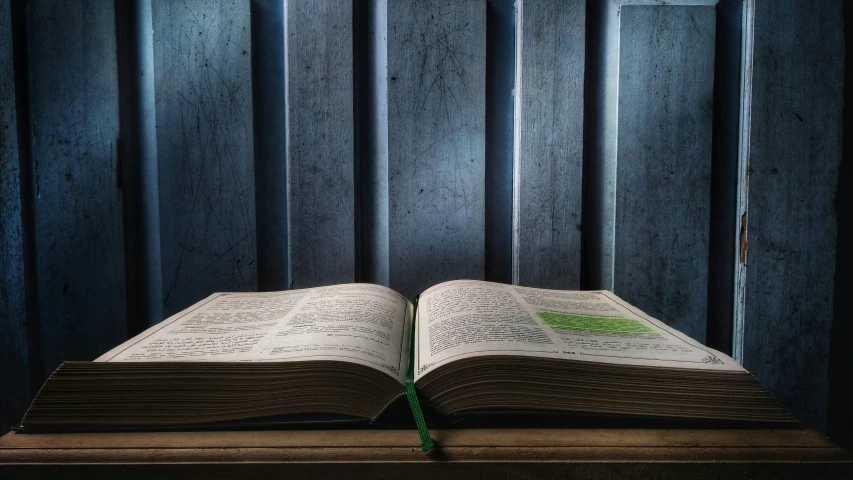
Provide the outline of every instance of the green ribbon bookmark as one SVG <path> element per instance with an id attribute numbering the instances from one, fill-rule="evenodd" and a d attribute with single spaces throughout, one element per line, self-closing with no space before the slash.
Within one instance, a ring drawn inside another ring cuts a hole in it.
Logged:
<path id="1" fill-rule="evenodd" d="M 433 448 L 435 444 L 429 433 L 418 399 L 414 384 L 414 344 L 415 320 L 413 317 L 412 329 L 410 333 L 410 361 L 406 381 L 406 394 L 420 438 L 421 442 L 422 451 L 426 452 Z M 418 301 L 417 297 L 413 301 L 414 307 L 414 316 L 416 319 Z"/>
<path id="2" fill-rule="evenodd" d="M 406 392 L 409 403 L 417 428 L 421 443 L 422 451 L 426 452 L 433 448 L 435 444 L 429 433 L 417 396 L 414 386 L 414 383 L 409 379 L 406 380 Z"/>

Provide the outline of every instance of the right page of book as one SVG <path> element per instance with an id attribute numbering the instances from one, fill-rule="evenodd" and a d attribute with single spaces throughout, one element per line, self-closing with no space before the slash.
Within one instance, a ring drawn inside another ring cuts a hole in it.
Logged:
<path id="1" fill-rule="evenodd" d="M 698 342 L 644 313 L 608 291 L 567 291 L 539 289 L 472 280 L 459 280 L 438 284 L 421 294 L 417 307 L 415 354 L 415 380 L 444 364 L 472 356 L 501 355 L 536 356 L 608 363 L 679 368 L 743 371 L 742 367 L 729 357 Z"/>

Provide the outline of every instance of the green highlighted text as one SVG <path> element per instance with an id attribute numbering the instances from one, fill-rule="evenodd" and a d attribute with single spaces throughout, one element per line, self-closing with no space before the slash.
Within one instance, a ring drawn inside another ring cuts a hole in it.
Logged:
<path id="1" fill-rule="evenodd" d="M 537 316 L 543 320 L 546 324 L 556 329 L 584 332 L 595 334 L 629 336 L 648 334 L 655 334 L 654 330 L 643 324 L 640 320 L 632 319 L 599 317 L 547 312 L 537 312 Z"/>

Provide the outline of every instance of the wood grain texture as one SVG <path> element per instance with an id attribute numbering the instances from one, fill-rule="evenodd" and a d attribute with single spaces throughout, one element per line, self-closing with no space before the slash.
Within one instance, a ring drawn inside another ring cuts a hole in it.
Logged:
<path id="1" fill-rule="evenodd" d="M 584 428 L 571 429 L 549 428 L 466 428 L 462 429 L 431 429 L 431 435 L 444 448 L 477 447 L 512 448 L 534 448 L 549 447 L 572 448 L 726 448 L 809 448 L 835 450 L 835 446 L 818 432 L 806 429 L 652 429 Z M 162 449 L 195 448 L 199 449 L 264 448 L 378 448 L 391 446 L 404 450 L 421 445 L 416 429 L 352 429 L 348 430 L 286 430 L 202 432 L 166 432 L 29 434 L 13 433 L 0 438 L 0 451 L 6 460 L 10 451 L 18 449 L 129 449 L 133 448 Z M 307 451 L 300 454 L 311 456 L 317 453 Z"/>
<path id="2" fill-rule="evenodd" d="M 393 463 L 366 463 L 355 460 L 342 463 L 282 463 L 267 461 L 238 464 L 203 464 L 183 463 L 122 465 L 118 464 L 64 465 L 37 464 L 0 467 L 0 472 L 10 479 L 67 479 L 71 473 L 77 478 L 112 479 L 120 476 L 123 480 L 157 478 L 162 479 L 204 478 L 232 479 L 259 478 L 279 479 L 283 477 L 292 478 L 324 480 L 337 478 L 424 479 L 468 479 L 473 478 L 508 479 L 618 478 L 691 479 L 747 478 L 754 479 L 811 479 L 815 478 L 848 479 L 852 469 L 846 465 L 791 461 L 758 463 L 736 462 L 717 463 L 649 462 L 549 462 L 535 463 L 519 461 L 451 463 L 427 463 L 415 462 Z"/>
<path id="3" fill-rule="evenodd" d="M 519 199 L 518 230 L 518 284 L 541 288 L 578 289 L 580 276 L 581 210 L 582 187 L 585 37 L 585 0 L 555 1 L 525 2 L 522 19 L 521 84 L 519 155 L 517 159 Z"/>
<path id="4" fill-rule="evenodd" d="M 30 399 L 30 380 L 29 376 L 26 289 L 24 282 L 24 238 L 21 213 L 21 197 L 15 95 L 15 80 L 13 64 L 13 47 L 11 31 L 11 16 L 8 2 L 0 2 L 0 271 L 0 372 L 4 387 L 0 389 L 0 432 L 6 432 L 21 419 Z"/>
<path id="5" fill-rule="evenodd" d="M 388 152 L 387 9 L 387 0 L 360 1 L 353 10 L 353 64 L 354 156 L 356 264 L 355 273 L 356 281 L 388 285 L 389 238 L 388 232 Z"/>
<path id="6" fill-rule="evenodd" d="M 465 278 L 482 279 L 484 275 L 485 183 L 484 139 L 486 2 L 426 1 L 405 0 L 388 3 L 388 41 L 389 189 L 390 287 L 410 298 L 432 285 L 447 280 Z"/>
<path id="7" fill-rule="evenodd" d="M 619 98 L 619 129 L 616 219 L 615 292 L 640 309 L 700 341 L 705 339 L 707 312 L 708 247 L 710 214 L 711 148 L 714 63 L 715 13 L 713 6 L 630 6 L 622 8 Z"/>
<path id="8" fill-rule="evenodd" d="M 832 317 L 837 229 L 835 198 L 841 157 L 843 65 L 844 39 L 841 1 L 816 2 L 788 0 L 773 3 L 756 2 L 751 152 L 749 186 L 747 275 L 745 301 L 744 364 L 793 415 L 819 431 L 826 427 L 828 355 Z"/>
<path id="9" fill-rule="evenodd" d="M 119 132 L 118 89 L 113 2 L 102 0 L 75 0 L 58 9 L 50 0 L 29 2 L 30 103 L 32 130 L 32 154 L 35 171 L 36 231 L 39 320 L 46 375 L 50 374 L 63 360 L 90 360 L 126 339 L 125 275 L 121 193 L 117 168 L 117 140 Z"/>
<path id="10" fill-rule="evenodd" d="M 287 24 L 286 28 L 288 84 L 288 205 L 290 234 L 291 288 L 299 288 L 353 282 L 355 278 L 355 258 L 353 108 L 353 65 L 352 4 L 319 0 L 287 2 Z"/>
<path id="11" fill-rule="evenodd" d="M 611 0 L 616 4 L 622 6 L 627 6 L 631 5 L 640 6 L 711 6 L 719 4 L 719 0 Z"/>
<path id="12" fill-rule="evenodd" d="M 739 268 L 737 246 L 740 188 L 741 183 L 739 175 L 746 155 L 741 146 L 749 136 L 749 122 L 741 120 L 750 117 L 752 30 L 752 0 L 724 0 L 716 7 L 716 26 L 713 121 L 708 273 L 708 315 L 705 344 L 731 356 L 737 361 L 741 360 L 738 345 L 742 345 L 738 327 L 741 309 L 735 307 L 739 293 L 737 277 Z"/>
<path id="13" fill-rule="evenodd" d="M 213 1 L 159 0 L 152 4 L 154 36 L 154 60 L 158 158 L 160 183 L 161 234 L 164 316 L 171 315 L 215 291 L 236 291 L 257 290 L 257 275 L 255 230 L 255 206 L 251 90 L 250 24 L 248 0 Z"/>
<path id="14" fill-rule="evenodd" d="M 416 430 L 205 432 L 105 434 L 48 434 L 32 435 L 10 434 L 0 439 L 0 473 L 16 478 L 75 473 L 103 476 L 112 474 L 127 478 L 147 474 L 176 476 L 214 474 L 219 477 L 300 475 L 312 478 L 378 476 L 382 478 L 564 478 L 568 475 L 581 477 L 718 478 L 736 474 L 758 479 L 783 475 L 790 478 L 813 478 L 814 474 L 838 479 L 850 474 L 853 464 L 850 455 L 811 430 L 773 430 L 517 429 L 463 429 L 431 431 L 439 447 L 428 455 L 420 451 Z"/>
<path id="15" fill-rule="evenodd" d="M 516 119 L 515 112 L 517 100 L 514 93 L 518 74 L 520 70 L 516 62 L 517 38 L 522 32 L 517 26 L 520 7 L 514 0 L 488 0 L 487 4 L 486 53 L 485 160 L 485 263 L 484 277 L 488 282 L 513 283 L 513 266 L 515 257 L 513 253 L 514 223 L 517 217 L 514 211 L 513 183 L 515 179 L 514 156 L 516 151 L 515 136 Z"/>
<path id="16" fill-rule="evenodd" d="M 587 44 L 587 62 L 585 66 L 584 161 L 582 256 L 582 274 L 581 285 L 586 289 L 614 290 L 615 229 L 618 143 L 620 24 L 620 7 L 614 2 L 587 2 L 587 21 L 589 37 Z"/>
<path id="17" fill-rule="evenodd" d="M 163 319 L 163 299 L 159 178 L 157 151 L 157 137 L 156 100 L 154 84 L 154 47 L 151 0 L 134 0 L 115 2 L 116 38 L 120 125 L 119 152 L 123 201 L 123 221 L 126 259 L 125 264 L 127 288 L 127 321 L 128 335 L 132 337 Z"/>
<path id="18" fill-rule="evenodd" d="M 280 0 L 250 0 L 252 58 L 252 83 L 255 197 L 258 289 L 262 291 L 276 291 L 286 289 L 289 283 L 287 189 L 282 187 L 287 185 L 287 136 L 286 109 L 286 62 L 284 12 L 284 3 Z"/>

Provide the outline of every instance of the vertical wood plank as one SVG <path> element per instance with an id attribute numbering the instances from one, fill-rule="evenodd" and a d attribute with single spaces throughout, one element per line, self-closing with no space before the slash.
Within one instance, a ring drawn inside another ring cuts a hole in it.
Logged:
<path id="1" fill-rule="evenodd" d="M 565 289 L 579 289 L 580 270 L 581 210 L 583 155 L 584 82 L 586 2 L 582 0 L 525 2 L 522 19 L 521 86 L 520 137 L 519 156 L 516 160 L 519 173 L 516 187 L 519 191 L 518 246 L 518 284 L 544 288 Z"/>
<path id="2" fill-rule="evenodd" d="M 353 13 L 353 65 L 354 113 L 355 189 L 356 281 L 388 285 L 389 240 L 388 235 L 388 149 L 387 12 L 387 0 L 368 0 L 359 2 Z"/>
<path id="3" fill-rule="evenodd" d="M 587 58 L 585 81 L 583 200 L 581 278 L 581 287 L 585 289 L 600 289 L 613 290 L 614 280 L 616 185 L 618 146 L 619 70 L 620 36 L 620 6 L 614 1 L 588 2 L 586 15 L 590 41 L 586 42 Z"/>
<path id="4" fill-rule="evenodd" d="M 355 258 L 353 108 L 352 3 L 329 2 L 321 0 L 287 2 L 286 23 L 288 98 L 288 159 L 289 179 L 288 190 L 291 268 L 291 287 L 296 288 L 351 282 L 355 279 Z"/>
<path id="5" fill-rule="evenodd" d="M 819 430 L 826 429 L 828 355 L 832 317 L 837 231 L 837 215 L 834 202 L 841 158 L 844 32 L 841 1 L 786 0 L 777 2 L 756 2 L 752 122 L 748 218 L 748 243 L 744 345 L 744 364 L 798 419 Z"/>
<path id="6" fill-rule="evenodd" d="M 710 224 L 709 228 L 708 315 L 706 345 L 731 355 L 740 362 L 739 351 L 735 349 L 736 327 L 739 309 L 735 309 L 737 295 L 736 268 L 738 261 L 737 230 L 739 222 L 738 206 L 741 167 L 748 157 L 741 147 L 743 139 L 749 136 L 748 122 L 743 121 L 750 116 L 749 101 L 751 97 L 751 73 L 752 29 L 747 24 L 751 24 L 752 0 L 723 0 L 716 8 L 716 32 L 714 89 Z"/>
<path id="7" fill-rule="evenodd" d="M 848 380 L 853 376 L 853 349 L 849 348 L 853 340 L 853 325 L 850 321 L 853 315 L 853 238 L 853 216 L 848 215 L 838 215 L 838 230 L 835 277 L 834 316 L 831 331 L 829 366 L 829 395 L 826 433 L 835 443 L 849 451 L 853 451 L 853 383 Z M 844 102 L 842 133 L 849 132 L 842 139 L 842 161 L 839 167 L 837 191 L 835 202 L 837 210 L 853 201 L 853 165 L 849 159 L 853 157 L 853 135 L 848 134 L 853 131 L 853 104 L 849 101 Z M 853 8 L 843 8 L 845 34 L 844 43 L 844 97 L 848 99 L 853 98 L 853 36 L 848 33 L 853 29 Z"/>
<path id="8" fill-rule="evenodd" d="M 485 184 L 484 138 L 486 2 L 426 1 L 405 0 L 388 3 L 389 194 L 390 286 L 410 298 L 437 282 L 461 278 L 483 279 L 484 273 Z"/>
<path id="9" fill-rule="evenodd" d="M 521 32 L 516 27 L 520 6 L 513 0 L 488 0 L 487 5 L 485 148 L 485 253 L 484 278 L 489 281 L 512 284 L 514 257 L 513 253 L 514 199 L 513 195 L 515 139 L 515 88 L 518 69 L 516 62 L 516 38 Z"/>
<path id="10" fill-rule="evenodd" d="M 153 38 L 151 0 L 126 0 L 115 3 L 117 32 L 116 43 L 118 59 L 120 129 L 121 137 L 120 144 L 122 161 L 123 221 L 126 260 L 128 335 L 134 336 L 163 319 L 163 299 L 158 166 L 153 54 Z"/>
<path id="11" fill-rule="evenodd" d="M 616 293 L 638 307 L 700 341 L 705 339 L 707 311 L 713 86 L 714 70 L 715 11 L 713 6 L 624 6 L 621 10 L 621 39 L 619 93 L 619 133 L 617 179 L 615 271 L 614 288 Z"/>
<path id="12" fill-rule="evenodd" d="M 285 290 L 289 284 L 287 213 L 287 176 L 286 93 L 286 77 L 284 7 L 282 0 L 251 0 L 252 96 L 253 119 L 255 192 L 258 290 L 271 291 Z"/>
<path id="13" fill-rule="evenodd" d="M 121 194 L 117 169 L 117 140 L 119 132 L 118 89 L 113 2 L 105 0 L 76 0 L 58 8 L 51 1 L 34 1 L 29 3 L 29 63 L 32 152 L 35 174 L 38 303 L 45 372 L 49 374 L 64 360 L 90 360 L 126 338 L 125 276 Z"/>
<path id="14" fill-rule="evenodd" d="M 164 316 L 169 315 L 197 301 L 212 292 L 255 290 L 257 285 L 251 90 L 251 44 L 248 0 L 215 1 L 160 0 L 153 2 L 154 59 L 158 157 L 159 166 Z"/>
<path id="15" fill-rule="evenodd" d="M 9 2 L 0 2 L 0 271 L 0 372 L 4 387 L 0 391 L 0 434 L 7 432 L 10 427 L 20 421 L 30 397 L 30 380 L 29 375 L 26 292 L 24 281 L 24 238 L 21 213 L 21 197 L 15 98 L 15 84 L 11 17 Z"/>
<path id="16" fill-rule="evenodd" d="M 748 246 L 747 235 L 747 215 L 749 190 L 752 104 L 754 62 L 755 0 L 743 0 L 743 13 L 742 84 L 739 126 L 740 131 L 739 146 L 737 193 L 736 198 L 735 226 L 736 232 L 734 277 L 735 299 L 733 307 L 732 344 L 732 358 L 743 365 L 743 358 L 746 283 L 747 279 L 746 251 Z"/>

